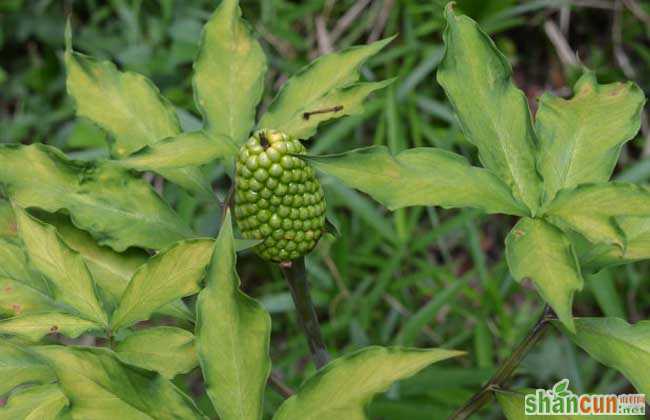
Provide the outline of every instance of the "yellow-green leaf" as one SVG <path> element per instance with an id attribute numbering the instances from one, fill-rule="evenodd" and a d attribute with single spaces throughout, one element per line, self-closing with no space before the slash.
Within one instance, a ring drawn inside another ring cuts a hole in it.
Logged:
<path id="1" fill-rule="evenodd" d="M 367 59 L 376 54 L 394 38 L 390 38 L 367 45 L 352 47 L 339 52 L 323 55 L 293 75 L 284 85 L 259 122 L 258 127 L 280 130 L 291 136 L 303 139 L 311 137 L 316 131 L 316 127 L 321 121 L 360 112 L 363 99 L 373 91 L 384 86 L 387 82 L 353 85 L 359 78 L 359 69 Z M 343 107 L 332 109 L 328 113 L 315 114 L 305 119 L 305 113 L 325 110 L 337 106 Z"/>
<path id="2" fill-rule="evenodd" d="M 580 258 L 584 268 L 597 271 L 605 267 L 626 264 L 632 262 L 650 259 L 650 217 L 620 216 L 622 217 L 615 217 L 614 221 L 623 236 L 624 249 L 617 245 L 599 244 L 594 244 L 587 241 L 582 241 L 582 252 Z"/>
<path id="3" fill-rule="evenodd" d="M 45 384 L 56 381 L 56 376 L 49 366 L 34 355 L 22 348 L 8 342 L 8 340 L 0 340 L 0 379 L 0 395 L 4 395 L 19 385 L 30 383 Z"/>
<path id="4" fill-rule="evenodd" d="M 0 237 L 6 236 L 9 237 L 16 236 L 17 228 L 11 207 L 8 201 L 0 199 Z"/>
<path id="5" fill-rule="evenodd" d="M 490 213 L 503 213 L 517 215 L 527 215 L 527 209 L 515 200 L 507 186 L 488 170 L 470 166 L 464 158 L 448 151 L 434 148 L 417 148 L 406 150 L 393 157 L 385 146 L 374 146 L 355 150 L 336 155 L 322 156 L 304 156 L 314 167 L 338 178 L 347 185 L 365 192 L 392 210 L 403 207 L 419 205 L 440 206 L 445 208 L 460 207 L 475 207 Z"/>
<path id="6" fill-rule="evenodd" d="M 650 189 L 644 186 L 633 184 L 617 182 L 596 184 L 584 184 L 572 189 L 561 190 L 553 201 L 548 203 L 544 211 L 544 216 L 562 228 L 576 231 L 592 242 L 616 245 L 624 249 L 626 245 L 624 233 L 616 222 L 616 218 L 625 216 L 650 217 Z"/>
<path id="7" fill-rule="evenodd" d="M 366 406 L 376 394 L 386 391 L 393 382 L 412 376 L 430 364 L 463 354 L 457 351 L 440 349 L 421 349 L 368 347 L 337 359 L 317 372 L 303 384 L 296 394 L 285 401 L 280 407 L 273 418 L 275 420 L 363 420 L 367 418 L 364 412 Z"/>
<path id="8" fill-rule="evenodd" d="M 20 282 L 36 290 L 45 295 L 50 295 L 50 287 L 40 274 L 32 269 L 29 265 L 27 255 L 23 248 L 22 243 L 18 238 L 0 238 L 0 277 L 11 279 L 15 281 Z"/>
<path id="9" fill-rule="evenodd" d="M 509 267 L 515 279 L 519 282 L 529 280 L 533 282 L 541 296 L 553 309 L 559 318 L 569 329 L 573 330 L 572 304 L 574 292 L 583 289 L 583 280 L 579 264 L 571 243 L 561 230 L 541 219 L 522 218 L 513 228 L 506 239 L 506 254 Z"/>
<path id="10" fill-rule="evenodd" d="M 19 390 L 11 394 L 8 400 L 4 406 L 0 407 L 0 420 L 54 420 L 59 418 L 59 414 L 69 403 L 66 397 L 59 386 L 55 384 L 48 384 L 46 385 L 35 386 Z"/>
<path id="11" fill-rule="evenodd" d="M 603 364 L 619 371 L 634 385 L 638 392 L 650 395 L 650 321 L 641 321 L 633 325 L 629 324 L 622 319 L 614 318 L 575 318 L 576 331 L 571 336 L 575 343 L 586 351 L 589 355 Z"/>
<path id="12" fill-rule="evenodd" d="M 206 279 L 206 287 L 199 293 L 197 305 L 196 343 L 199 360 L 208 394 L 221 420 L 256 420 L 262 418 L 263 396 L 271 366 L 269 351 L 271 320 L 267 311 L 255 300 L 240 291 L 240 281 L 236 271 L 236 254 L 230 214 L 227 213 L 218 237 L 214 244 L 214 250 Z"/>
<path id="13" fill-rule="evenodd" d="M 120 252 L 132 246 L 160 249 L 176 241 L 193 236 L 192 231 L 152 189 L 145 181 L 117 167 L 70 160 L 56 148 L 35 144 L 28 146 L 0 146 L 0 184 L 11 199 L 24 208 L 35 207 L 51 212 L 65 209 L 76 226 L 89 232 L 102 245 L 107 245 Z"/>
<path id="14" fill-rule="evenodd" d="M 535 154 L 536 140 L 526 97 L 513 83 L 511 75 L 512 71 L 507 59 L 497 48 L 494 43 L 478 26 L 476 22 L 466 16 L 456 15 L 451 2 L 445 11 L 447 23 L 443 36 L 445 47 L 444 57 L 438 68 L 437 79 L 445 91 L 455 111 L 466 139 L 477 147 L 482 164 L 500 177 L 512 190 L 515 197 L 527 205 L 534 216 L 539 206 L 541 191 L 541 181 L 535 169 Z"/>
<path id="15" fill-rule="evenodd" d="M 115 162 L 122 166 L 142 170 L 158 171 L 188 166 L 199 166 L 209 163 L 214 160 L 237 154 L 237 148 L 224 136 L 216 134 L 211 138 L 199 130 L 199 132 L 185 133 L 161 141 L 142 149 L 125 159 Z"/>
<path id="16" fill-rule="evenodd" d="M 68 48 L 65 54 L 68 93 L 74 98 L 78 115 L 89 119 L 111 134 L 114 141 L 111 153 L 118 158 L 122 158 L 145 146 L 181 133 L 179 120 L 172 106 L 149 79 L 137 73 L 119 71 L 113 63 L 96 59 L 73 51 Z M 180 168 L 158 172 L 163 176 L 189 190 L 202 194 L 208 194 L 211 190 L 207 182 L 197 168 Z"/>
<path id="17" fill-rule="evenodd" d="M 198 365 L 198 361 L 194 345 L 194 336 L 189 332 L 176 327 L 160 326 L 137 331 L 128 336 L 115 347 L 115 351 L 120 360 L 132 365 L 146 369 L 159 372 L 164 378 L 173 379 L 177 374 L 187 373 Z"/>
<path id="18" fill-rule="evenodd" d="M 113 352 L 105 348 L 49 346 L 32 348 L 38 355 L 47 360 L 54 370 L 62 389 L 70 401 L 70 418 L 101 420 L 118 419 L 205 419 L 192 400 L 159 374 L 130 366 L 121 362 Z"/>
<path id="19" fill-rule="evenodd" d="M 54 294 L 57 299 L 78 311 L 80 316 L 103 325 L 108 324 L 108 318 L 97 298 L 94 281 L 81 256 L 66 245 L 58 236 L 54 227 L 43 223 L 33 218 L 20 208 L 16 206 L 14 210 L 18 223 L 20 235 L 25 245 L 31 264 L 51 281 L 55 288 Z"/>
<path id="20" fill-rule="evenodd" d="M 153 312 L 165 305 L 178 299 L 198 292 L 212 253 L 213 241 L 209 239 L 195 239 L 177 243 L 153 257 L 135 272 L 116 309 L 111 318 L 111 326 L 115 330 L 149 318 Z"/>
<path id="21" fill-rule="evenodd" d="M 9 237 L 0 239 L 0 316 L 11 316 L 55 310 L 60 307 L 52 300 L 49 286 L 39 273 L 34 272 L 28 265 L 27 256 L 20 243 L 18 238 Z M 16 223 L 11 210 L 12 224 Z"/>
<path id="22" fill-rule="evenodd" d="M 37 289 L 22 282 L 7 278 L 0 277 L 0 317 L 11 316 L 49 311 L 60 309 L 50 296 Z"/>
<path id="23" fill-rule="evenodd" d="M 79 253 L 83 258 L 97 285 L 104 291 L 103 298 L 111 309 L 115 308 L 133 275 L 138 268 L 147 262 L 149 256 L 145 251 L 135 248 L 130 248 L 121 253 L 116 252 L 110 248 L 98 245 L 96 241 L 86 232 L 76 228 L 69 221 L 67 217 L 61 215 L 39 212 L 35 215 L 38 219 L 55 226 L 60 237 L 68 246 Z M 193 320 L 193 314 L 180 299 L 160 308 L 159 313 L 187 320 Z"/>
<path id="24" fill-rule="evenodd" d="M 76 338 L 85 333 L 91 331 L 97 331 L 102 330 L 102 326 L 95 322 L 80 318 L 76 316 L 54 312 L 44 313 L 22 315 L 11 318 L 0 320 L 0 334 L 6 334 L 15 336 L 32 342 L 36 342 L 40 340 L 48 334 L 59 333 L 71 338 Z"/>
<path id="25" fill-rule="evenodd" d="M 593 72 L 587 70 L 575 85 L 573 98 L 566 100 L 546 92 L 541 98 L 536 116 L 536 131 L 540 140 L 539 161 L 539 168 L 544 180 L 544 186 L 547 199 L 552 199 L 559 190 L 586 183 L 607 181 L 611 175 L 619 156 L 622 145 L 635 136 L 640 127 L 641 111 L 645 102 L 645 96 L 639 87 L 631 82 L 599 85 Z"/>
<path id="26" fill-rule="evenodd" d="M 262 96 L 267 65 L 263 50 L 246 23 L 241 17 L 241 11 L 236 0 L 223 0 L 204 28 L 198 56 L 194 64 L 194 75 L 193 82 L 197 106 L 203 114 L 205 125 L 204 129 L 211 140 L 221 143 L 229 140 L 236 145 L 241 144 L 246 140 L 254 124 L 256 107 Z"/>

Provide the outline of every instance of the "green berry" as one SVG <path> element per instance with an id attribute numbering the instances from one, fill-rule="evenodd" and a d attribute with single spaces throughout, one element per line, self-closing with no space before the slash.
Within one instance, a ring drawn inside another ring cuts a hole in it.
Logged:
<path id="1" fill-rule="evenodd" d="M 237 162 L 235 204 L 235 217 L 244 238 L 264 240 L 254 249 L 262 258 L 276 262 L 282 262 L 297 258 L 312 250 L 321 236 L 324 229 L 325 219 L 325 203 L 322 189 L 313 169 L 301 159 L 291 155 L 307 153 L 304 146 L 297 140 L 275 130 L 259 130 L 241 147 Z"/>

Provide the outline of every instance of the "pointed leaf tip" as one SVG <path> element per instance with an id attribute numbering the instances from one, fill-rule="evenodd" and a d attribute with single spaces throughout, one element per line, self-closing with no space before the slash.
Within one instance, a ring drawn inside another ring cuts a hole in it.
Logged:
<path id="1" fill-rule="evenodd" d="M 444 13 L 445 17 L 447 20 L 451 17 L 455 17 L 455 11 L 456 3 L 455 1 L 451 1 L 446 4 Z"/>

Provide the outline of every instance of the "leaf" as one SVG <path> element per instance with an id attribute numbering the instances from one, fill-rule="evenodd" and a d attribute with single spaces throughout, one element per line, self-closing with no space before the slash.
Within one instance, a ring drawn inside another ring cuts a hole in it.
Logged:
<path id="1" fill-rule="evenodd" d="M 205 418 L 191 400 L 170 382 L 156 373 L 129 366 L 119 361 L 113 352 L 104 348 L 44 346 L 33 348 L 37 353 L 49 362 L 55 371 L 61 387 L 70 401 L 70 417 L 97 420 L 108 419 L 201 419 Z"/>
<path id="2" fill-rule="evenodd" d="M 137 268 L 147 262 L 149 255 L 143 250 L 131 248 L 121 253 L 117 253 L 110 248 L 101 246 L 86 232 L 76 228 L 69 222 L 68 218 L 61 215 L 38 212 L 36 215 L 38 219 L 55 226 L 60 237 L 69 247 L 81 254 L 94 279 L 99 287 L 106 292 L 104 297 L 108 302 L 111 308 L 115 308 Z M 193 320 L 193 314 L 180 299 L 161 308 L 158 312 L 186 320 Z"/>
<path id="3" fill-rule="evenodd" d="M 0 199 L 0 238 L 5 236 L 9 237 L 16 236 L 17 228 L 11 207 L 8 201 Z"/>
<path id="4" fill-rule="evenodd" d="M 490 213 L 503 213 L 517 215 L 526 215 L 528 211 L 515 201 L 509 189 L 495 176 L 487 170 L 469 165 L 465 159 L 458 155 L 441 149 L 431 148 L 416 148 L 403 151 L 393 157 L 385 146 L 373 146 L 335 155 L 317 156 L 302 156 L 318 169 L 337 177 L 347 185 L 367 193 L 391 210 L 414 205 L 437 205 L 445 208 L 470 206 L 479 208 Z"/>
<path id="5" fill-rule="evenodd" d="M 198 57 L 195 61 L 193 82 L 197 107 L 201 110 L 205 123 L 205 130 L 209 138 L 218 142 L 224 141 L 222 135 L 227 136 L 234 145 L 241 145 L 248 137 L 254 123 L 256 106 L 259 102 L 263 92 L 265 75 L 267 68 L 265 55 L 259 43 L 253 36 L 247 24 L 241 17 L 241 11 L 236 0 L 223 0 L 203 29 Z"/>
<path id="6" fill-rule="evenodd" d="M 10 279 L 21 283 L 45 295 L 49 295 L 50 288 L 45 280 L 36 272 L 32 270 L 28 263 L 27 255 L 21 244 L 17 238 L 0 238 L 0 277 Z"/>
<path id="7" fill-rule="evenodd" d="M 466 16 L 457 16 L 453 10 L 453 4 L 449 4 L 445 12 L 447 23 L 443 36 L 445 47 L 444 57 L 438 68 L 437 79 L 445 91 L 456 113 L 466 139 L 477 147 L 482 164 L 500 177 L 512 190 L 515 197 L 527 205 L 534 216 L 539 206 L 541 182 L 535 168 L 535 153 L 536 141 L 526 97 L 512 82 L 510 64 L 488 36 L 480 30 L 476 22 Z"/>
<path id="8" fill-rule="evenodd" d="M 78 338 L 81 334 L 91 331 L 101 330 L 103 327 L 95 322 L 82 319 L 78 317 L 61 313 L 52 312 L 48 313 L 29 314 L 6 319 L 0 320 L 0 333 L 16 336 L 32 342 L 36 342 L 40 340 L 48 334 L 55 333 L 59 333 L 71 338 Z"/>
<path id="9" fill-rule="evenodd" d="M 116 331 L 120 328 L 129 326 L 139 321 L 148 319 L 154 311 L 165 305 L 178 299 L 198 292 L 212 253 L 213 241 L 208 239 L 195 239 L 177 243 L 153 257 L 136 271 L 111 318 L 111 327 Z"/>
<path id="10" fill-rule="evenodd" d="M 68 46 L 65 53 L 65 62 L 67 73 L 66 83 L 68 92 L 74 99 L 78 115 L 89 119 L 111 134 L 114 140 L 111 154 L 121 159 L 146 145 L 153 144 L 165 138 L 177 135 L 181 132 L 179 120 L 173 107 L 160 93 L 153 83 L 142 75 L 131 72 L 120 72 L 113 63 L 96 59 L 73 51 Z M 202 194 L 210 193 L 211 189 L 197 168 L 181 168 L 158 172 L 164 177 L 188 190 Z"/>
<path id="11" fill-rule="evenodd" d="M 361 103 L 365 96 L 391 82 L 390 81 L 376 83 L 352 85 L 359 79 L 359 69 L 364 62 L 385 47 L 394 37 L 367 45 L 351 47 L 337 53 L 323 55 L 294 74 L 284 85 L 259 122 L 258 127 L 276 129 L 294 137 L 305 139 L 311 137 L 316 131 L 317 125 L 322 121 L 361 111 Z M 320 110 L 342 104 L 342 109 L 330 113 L 316 114 L 305 121 L 304 114 Z"/>
<path id="12" fill-rule="evenodd" d="M 583 246 L 584 250 L 580 257 L 583 268 L 598 271 L 605 267 L 625 264 L 650 258 L 650 217 L 621 216 L 614 218 L 615 224 L 622 234 L 624 239 L 625 248 L 623 250 L 620 246 L 603 244 L 594 244 L 590 243 L 585 240 Z"/>
<path id="13" fill-rule="evenodd" d="M 393 382 L 409 377 L 413 375 L 430 364 L 463 354 L 457 351 L 440 349 L 424 349 L 368 347 L 334 360 L 317 372 L 303 384 L 296 394 L 285 401 L 280 407 L 273 418 L 275 420 L 313 419 L 324 420 L 359 420 L 366 419 L 364 412 L 365 407 L 376 394 L 386 391 Z"/>
<path id="14" fill-rule="evenodd" d="M 574 187 L 584 183 L 603 182 L 609 179 L 618 159 L 622 145 L 635 136 L 640 127 L 640 114 L 645 102 L 644 94 L 638 86 L 632 82 L 598 85 L 594 72 L 586 70 L 575 86 L 573 99 L 567 100 L 545 93 L 540 99 L 535 128 L 540 141 L 539 168 L 544 180 L 544 185 L 547 199 L 552 199 L 559 190 Z"/>
<path id="15" fill-rule="evenodd" d="M 604 420 L 608 419 L 613 420 L 624 420 L 641 419 L 641 416 L 623 415 L 615 415 L 610 416 L 596 415 L 525 415 L 525 395 L 534 393 L 534 390 L 524 389 L 512 391 L 496 390 L 494 393 L 498 402 L 502 409 L 507 420 L 580 420 L 589 419 Z"/>
<path id="16" fill-rule="evenodd" d="M 221 420 L 261 419 L 264 391 L 271 367 L 269 348 L 271 325 L 270 316 L 257 301 L 249 297 L 240 290 L 240 281 L 236 271 L 236 255 L 230 213 L 227 213 L 214 247 L 205 287 L 198 295 L 197 304 L 196 343 L 199 360 L 208 394 Z"/>
<path id="17" fill-rule="evenodd" d="M 49 287 L 43 278 L 28 267 L 27 256 L 16 238 L 8 237 L 0 239 L 0 316 L 11 316 L 30 313 L 48 311 L 59 308 L 51 297 Z M 16 223 L 11 211 L 12 224 Z"/>
<path id="18" fill-rule="evenodd" d="M 547 205 L 544 211 L 544 216 L 562 228 L 575 230 L 592 242 L 616 245 L 624 249 L 626 244 L 624 234 L 616 223 L 615 217 L 628 216 L 637 216 L 650 217 L 650 190 L 646 187 L 634 184 L 614 182 L 596 184 L 584 184 L 572 189 L 566 189 L 559 192 L 554 200 Z"/>
<path id="19" fill-rule="evenodd" d="M 198 362 L 194 346 L 194 336 L 189 332 L 176 327 L 160 326 L 138 331 L 127 337 L 116 346 L 115 351 L 120 360 L 129 364 L 149 370 L 157 371 L 165 378 L 172 379 L 179 374 L 188 372 L 197 366 Z"/>
<path id="20" fill-rule="evenodd" d="M 120 252 L 132 246 L 160 249 L 176 241 L 193 236 L 192 231 L 151 188 L 144 180 L 133 176 L 123 169 L 100 164 L 84 163 L 70 160 L 56 148 L 36 144 L 29 146 L 0 146 L 0 182 L 11 199 L 23 208 L 36 207 L 52 213 L 65 208 L 76 226 L 91 233 L 100 245 L 106 245 Z"/>
<path id="21" fill-rule="evenodd" d="M 232 156 L 237 153 L 237 148 L 228 140 L 219 135 L 214 135 L 211 139 L 202 132 L 193 132 L 191 133 L 184 133 L 177 136 L 168 138 L 153 145 L 144 147 L 127 158 L 114 162 L 118 165 L 143 171 L 147 170 L 154 171 L 164 170 L 188 166 L 200 166 L 211 162 L 216 159 Z M 222 139 L 215 142 L 214 136 Z"/>
<path id="22" fill-rule="evenodd" d="M 312 102 L 309 109 L 305 108 L 301 118 L 292 118 L 281 124 L 278 129 L 283 132 L 290 133 L 294 136 L 301 139 L 307 139 L 314 135 L 319 124 L 328 120 L 345 116 L 362 114 L 364 111 L 363 102 L 372 92 L 382 89 L 392 83 L 395 79 L 385 80 L 385 81 L 369 83 L 357 83 L 334 90 L 319 99 Z M 318 113 L 309 113 L 314 111 Z"/>
<path id="23" fill-rule="evenodd" d="M 13 420 L 17 419 L 28 420 L 54 420 L 59 418 L 59 413 L 68 405 L 68 401 L 58 385 L 52 384 L 29 387 L 28 388 L 17 391 L 10 396 L 6 404 L 0 408 L 0 420 Z"/>
<path id="24" fill-rule="evenodd" d="M 19 385 L 30 383 L 45 384 L 55 381 L 56 377 L 51 369 L 43 362 L 35 356 L 22 348 L 10 343 L 6 340 L 0 340 L 0 379 L 0 395 L 4 395 Z"/>
<path id="25" fill-rule="evenodd" d="M 592 357 L 601 363 L 619 371 L 629 380 L 640 393 L 650 394 L 650 321 L 642 321 L 632 325 L 618 318 L 575 318 L 576 331 L 571 336 L 572 340 Z"/>
<path id="26" fill-rule="evenodd" d="M 572 304 L 574 292 L 582 289 L 584 283 L 578 261 L 570 241 L 558 228 L 540 219 L 523 218 L 513 227 L 506 240 L 506 255 L 508 264 L 515 280 L 521 282 L 527 279 L 531 280 L 544 300 L 551 306 L 562 322 L 569 330 L 573 331 Z"/>
<path id="27" fill-rule="evenodd" d="M 55 298 L 77 310 L 82 317 L 96 322 L 102 325 L 108 325 L 108 318 L 97 298 L 94 282 L 81 256 L 66 245 L 58 236 L 54 227 L 43 223 L 33 218 L 20 208 L 15 205 L 14 210 L 18 223 L 20 235 L 25 245 L 31 264 L 49 279 L 55 287 Z"/>
<path id="28" fill-rule="evenodd" d="M 59 309 L 55 302 L 47 295 L 35 288 L 29 286 L 23 283 L 12 279 L 0 277 L 0 317 L 43 312 Z"/>

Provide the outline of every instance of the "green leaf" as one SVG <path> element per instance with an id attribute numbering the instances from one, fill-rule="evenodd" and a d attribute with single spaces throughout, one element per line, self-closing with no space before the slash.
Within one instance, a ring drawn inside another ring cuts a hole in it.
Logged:
<path id="1" fill-rule="evenodd" d="M 129 326 L 139 321 L 149 319 L 152 313 L 164 305 L 186 296 L 197 293 L 200 289 L 200 283 L 203 278 L 212 253 L 213 241 L 209 239 L 194 239 L 196 240 L 181 241 L 162 251 L 137 270 L 122 297 L 117 308 L 112 316 L 111 325 L 114 330 Z"/>
<path id="2" fill-rule="evenodd" d="M 527 279 L 533 282 L 541 296 L 553 309 L 561 321 L 566 325 L 569 330 L 573 331 L 572 304 L 574 292 L 582 289 L 584 283 L 579 264 L 571 243 L 561 230 L 550 224 L 540 219 L 523 218 L 513 227 L 506 240 L 506 254 L 509 267 L 516 281 L 521 282 Z"/>
<path id="3" fill-rule="evenodd" d="M 601 363 L 619 371 L 629 380 L 640 393 L 650 394 L 650 321 L 642 321 L 632 326 L 619 318 L 575 318 L 576 333 L 571 335 L 572 339 L 592 357 Z"/>
<path id="4" fill-rule="evenodd" d="M 650 259 L 650 217 L 621 216 L 614 218 L 616 226 L 620 229 L 624 239 L 625 248 L 623 250 L 620 246 L 603 244 L 593 244 L 585 241 L 583 253 L 580 254 L 581 264 L 584 264 L 583 268 L 587 268 L 594 271 L 597 271 L 605 267 L 619 265 L 647 259 Z"/>
<path id="5" fill-rule="evenodd" d="M 165 139 L 151 146 L 147 146 L 125 159 L 114 162 L 118 165 L 143 171 L 147 170 L 154 171 L 164 170 L 188 166 L 198 166 L 209 163 L 216 159 L 235 155 L 238 149 L 228 140 L 219 135 L 214 135 L 222 139 L 218 141 L 208 137 L 202 132 L 192 132 Z"/>
<path id="6" fill-rule="evenodd" d="M 0 317 L 43 312 L 59 309 L 55 302 L 48 295 L 37 289 L 15 280 L 7 278 L 0 277 Z"/>
<path id="7" fill-rule="evenodd" d="M 114 140 L 112 154 L 119 158 L 125 157 L 144 146 L 155 143 L 165 138 L 177 135 L 181 132 L 179 120 L 171 103 L 161 96 L 159 91 L 150 80 L 139 74 L 131 72 L 120 72 L 111 62 L 99 60 L 73 51 L 67 47 L 65 55 L 68 93 L 74 98 L 78 116 L 88 118 L 111 134 Z M 197 168 L 180 168 L 158 172 L 164 177 L 190 191 L 206 194 L 212 190 Z"/>
<path id="8" fill-rule="evenodd" d="M 575 85 L 573 98 L 566 100 L 546 93 L 541 97 L 536 117 L 536 131 L 540 141 L 539 162 L 539 169 L 543 177 L 546 196 L 550 201 L 560 189 L 575 187 L 580 184 L 607 181 L 610 177 L 617 161 L 622 145 L 635 136 L 640 127 L 640 114 L 645 102 L 644 94 L 638 86 L 632 82 L 598 85 L 594 72 L 586 71 Z"/>
<path id="9" fill-rule="evenodd" d="M 288 399 L 282 404 L 273 418 L 277 420 L 313 419 L 324 420 L 359 420 L 366 419 L 364 409 L 375 394 L 386 391 L 393 382 L 413 375 L 430 364 L 463 354 L 462 352 L 440 349 L 420 349 L 368 347 L 335 360 L 316 373 L 303 384 L 296 394 Z"/>
<path id="10" fill-rule="evenodd" d="M 224 141 L 223 135 L 227 136 L 236 145 L 242 144 L 247 138 L 254 124 L 255 112 L 263 92 L 265 75 L 267 68 L 265 55 L 259 43 L 253 36 L 247 24 L 241 17 L 241 11 L 236 0 L 223 0 L 203 29 L 202 37 L 198 56 L 194 64 L 194 73 L 193 82 L 197 107 L 201 110 L 205 123 L 205 130 L 210 139 L 220 142 Z"/>
<path id="11" fill-rule="evenodd" d="M 5 238 L 0 238 L 0 276 L 27 283 L 34 283 L 34 286 L 44 291 L 48 290 L 46 284 L 38 279 L 38 275 L 29 268 L 27 260 L 27 256 L 22 248 L 22 244 L 18 238 L 10 237 Z"/>
<path id="12" fill-rule="evenodd" d="M 573 189 L 566 189 L 559 192 L 554 200 L 547 205 L 544 211 L 544 216 L 562 228 L 574 230 L 587 238 L 590 242 L 616 245 L 624 249 L 626 245 L 624 233 L 616 222 L 616 217 L 627 216 L 637 216 L 650 217 L 650 189 L 640 185 L 614 182 L 598 184 L 584 184 Z"/>
<path id="13" fill-rule="evenodd" d="M 357 83 L 334 90 L 319 99 L 312 102 L 309 109 L 305 108 L 301 118 L 292 118 L 282 124 L 280 130 L 284 132 L 291 133 L 297 138 L 306 139 L 312 137 L 316 132 L 317 126 L 321 123 L 328 120 L 345 116 L 362 114 L 364 110 L 363 102 L 371 93 L 377 90 L 382 89 L 392 83 L 396 79 L 384 80 L 386 81 L 367 83 Z M 310 111 L 325 111 L 309 114 Z M 271 122 L 266 125 L 270 126 Z"/>
<path id="14" fill-rule="evenodd" d="M 271 367 L 269 348 L 271 325 L 270 316 L 257 301 L 249 297 L 240 290 L 240 281 L 236 271 L 236 255 L 230 213 L 227 213 L 214 247 L 205 287 L 199 294 L 197 301 L 196 343 L 199 360 L 208 394 L 221 420 L 248 420 L 261 419 L 264 391 Z"/>
<path id="15" fill-rule="evenodd" d="M 9 237 L 0 239 L 0 316 L 10 316 L 54 310 L 59 308 L 50 295 L 50 290 L 47 283 L 39 274 L 32 271 L 28 265 L 27 256 L 16 238 Z M 16 223 L 11 210 L 12 224 Z"/>
<path id="16" fill-rule="evenodd" d="M 603 420 L 623 420 L 642 419 L 642 416 L 622 415 L 611 416 L 597 415 L 527 415 L 525 413 L 525 395 L 534 393 L 534 390 L 523 389 L 514 391 L 496 390 L 494 393 L 498 402 L 502 409 L 507 420 L 582 420 L 586 419 Z"/>
<path id="17" fill-rule="evenodd" d="M 463 157 L 441 149 L 431 148 L 417 148 L 406 150 L 393 157 L 385 146 L 374 146 L 354 150 L 341 154 L 325 156 L 302 156 L 316 168 L 337 177 L 347 185 L 367 193 L 391 210 L 414 205 L 437 205 L 445 208 L 470 206 L 479 208 L 490 213 L 503 213 L 517 215 L 526 215 L 528 211 L 515 201 L 506 185 L 488 170 L 470 166 Z"/>
<path id="18" fill-rule="evenodd" d="M 30 146 L 0 146 L 0 183 L 9 197 L 23 208 L 36 207 L 52 213 L 65 208 L 76 226 L 91 233 L 99 244 L 109 246 L 120 252 L 132 246 L 160 249 L 176 241 L 193 236 L 192 231 L 152 189 L 148 183 L 117 167 L 71 161 L 56 148 L 35 144 Z"/>
<path id="19" fill-rule="evenodd" d="M 326 120 L 360 112 L 363 99 L 373 91 L 382 87 L 391 82 L 353 84 L 359 79 L 359 69 L 367 59 L 376 54 L 394 38 L 389 38 L 368 45 L 351 47 L 340 52 L 323 55 L 293 75 L 284 85 L 259 122 L 258 127 L 275 129 L 297 138 L 306 139 L 314 134 L 319 123 Z M 343 106 L 343 108 L 320 114 L 314 114 L 305 120 L 305 113 L 319 111 L 338 105 Z"/>
<path id="20" fill-rule="evenodd" d="M 36 290 L 45 295 L 49 295 L 50 288 L 46 281 L 36 272 L 32 270 L 28 263 L 27 255 L 21 244 L 17 238 L 0 238 L 0 277 L 7 278 L 22 283 L 27 286 Z"/>
<path id="21" fill-rule="evenodd" d="M 138 331 L 127 337 L 116 346 L 115 351 L 120 359 L 129 364 L 146 369 L 158 372 L 165 378 L 170 379 L 181 373 L 187 373 L 198 365 L 198 361 L 194 346 L 194 336 L 189 332 L 176 327 L 160 326 Z"/>
<path id="22" fill-rule="evenodd" d="M 29 387 L 28 388 L 17 391 L 10 396 L 6 404 L 0 408 L 0 420 L 13 420 L 17 419 L 28 420 L 54 420 L 59 418 L 59 414 L 68 404 L 68 400 L 58 385 L 52 384 Z"/>
<path id="23" fill-rule="evenodd" d="M 61 387 L 70 401 L 70 417 L 97 420 L 108 419 L 201 419 L 205 418 L 191 400 L 171 383 L 157 373 L 129 366 L 119 361 L 114 353 L 104 348 L 45 346 L 33 348 L 37 353 L 49 362 L 56 373 Z"/>
<path id="24" fill-rule="evenodd" d="M 147 262 L 149 255 L 141 249 L 131 248 L 121 253 L 117 253 L 110 248 L 101 246 L 86 232 L 76 228 L 69 222 L 68 218 L 61 215 L 38 212 L 36 215 L 38 219 L 55 226 L 60 237 L 71 248 L 81 254 L 97 285 L 105 292 L 104 298 L 111 308 L 115 308 L 133 275 L 138 268 Z M 158 312 L 185 320 L 193 320 L 193 314 L 180 299 L 161 308 Z"/>
<path id="25" fill-rule="evenodd" d="M 10 343 L 6 340 L 0 340 L 0 379 L 0 395 L 4 395 L 17 386 L 29 383 L 47 384 L 56 380 L 56 376 L 49 366 L 32 354 L 22 348 Z"/>
<path id="26" fill-rule="evenodd" d="M 81 256 L 66 245 L 58 236 L 54 227 L 43 223 L 33 218 L 20 208 L 15 205 L 14 210 L 18 223 L 20 235 L 25 245 L 31 264 L 49 279 L 55 287 L 55 297 L 62 302 L 77 310 L 82 317 L 96 322 L 102 325 L 107 325 L 108 319 L 98 300 L 93 279 Z"/>
<path id="27" fill-rule="evenodd" d="M 0 238 L 5 236 L 9 237 L 16 236 L 17 228 L 11 207 L 8 201 L 0 199 Z"/>
<path id="28" fill-rule="evenodd" d="M 511 77 L 511 67 L 506 58 L 497 48 L 494 43 L 478 26 L 476 22 L 466 16 L 457 16 L 453 10 L 453 4 L 448 4 L 446 11 L 447 26 L 444 32 L 445 55 L 438 68 L 437 80 L 444 89 L 456 113 L 466 139 L 477 147 L 482 164 L 495 173 L 511 188 L 515 197 L 527 205 L 534 216 L 539 206 L 541 190 L 541 181 L 535 169 L 535 153 L 536 141 L 526 97 L 514 84 Z"/>
<path id="29" fill-rule="evenodd" d="M 76 338 L 89 331 L 98 331 L 103 327 L 95 322 L 82 319 L 78 317 L 61 313 L 52 312 L 50 313 L 28 314 L 2 320 L 0 320 L 0 333 L 16 336 L 32 342 L 36 342 L 40 340 L 48 334 L 55 333 L 59 333 L 71 338 Z"/>

